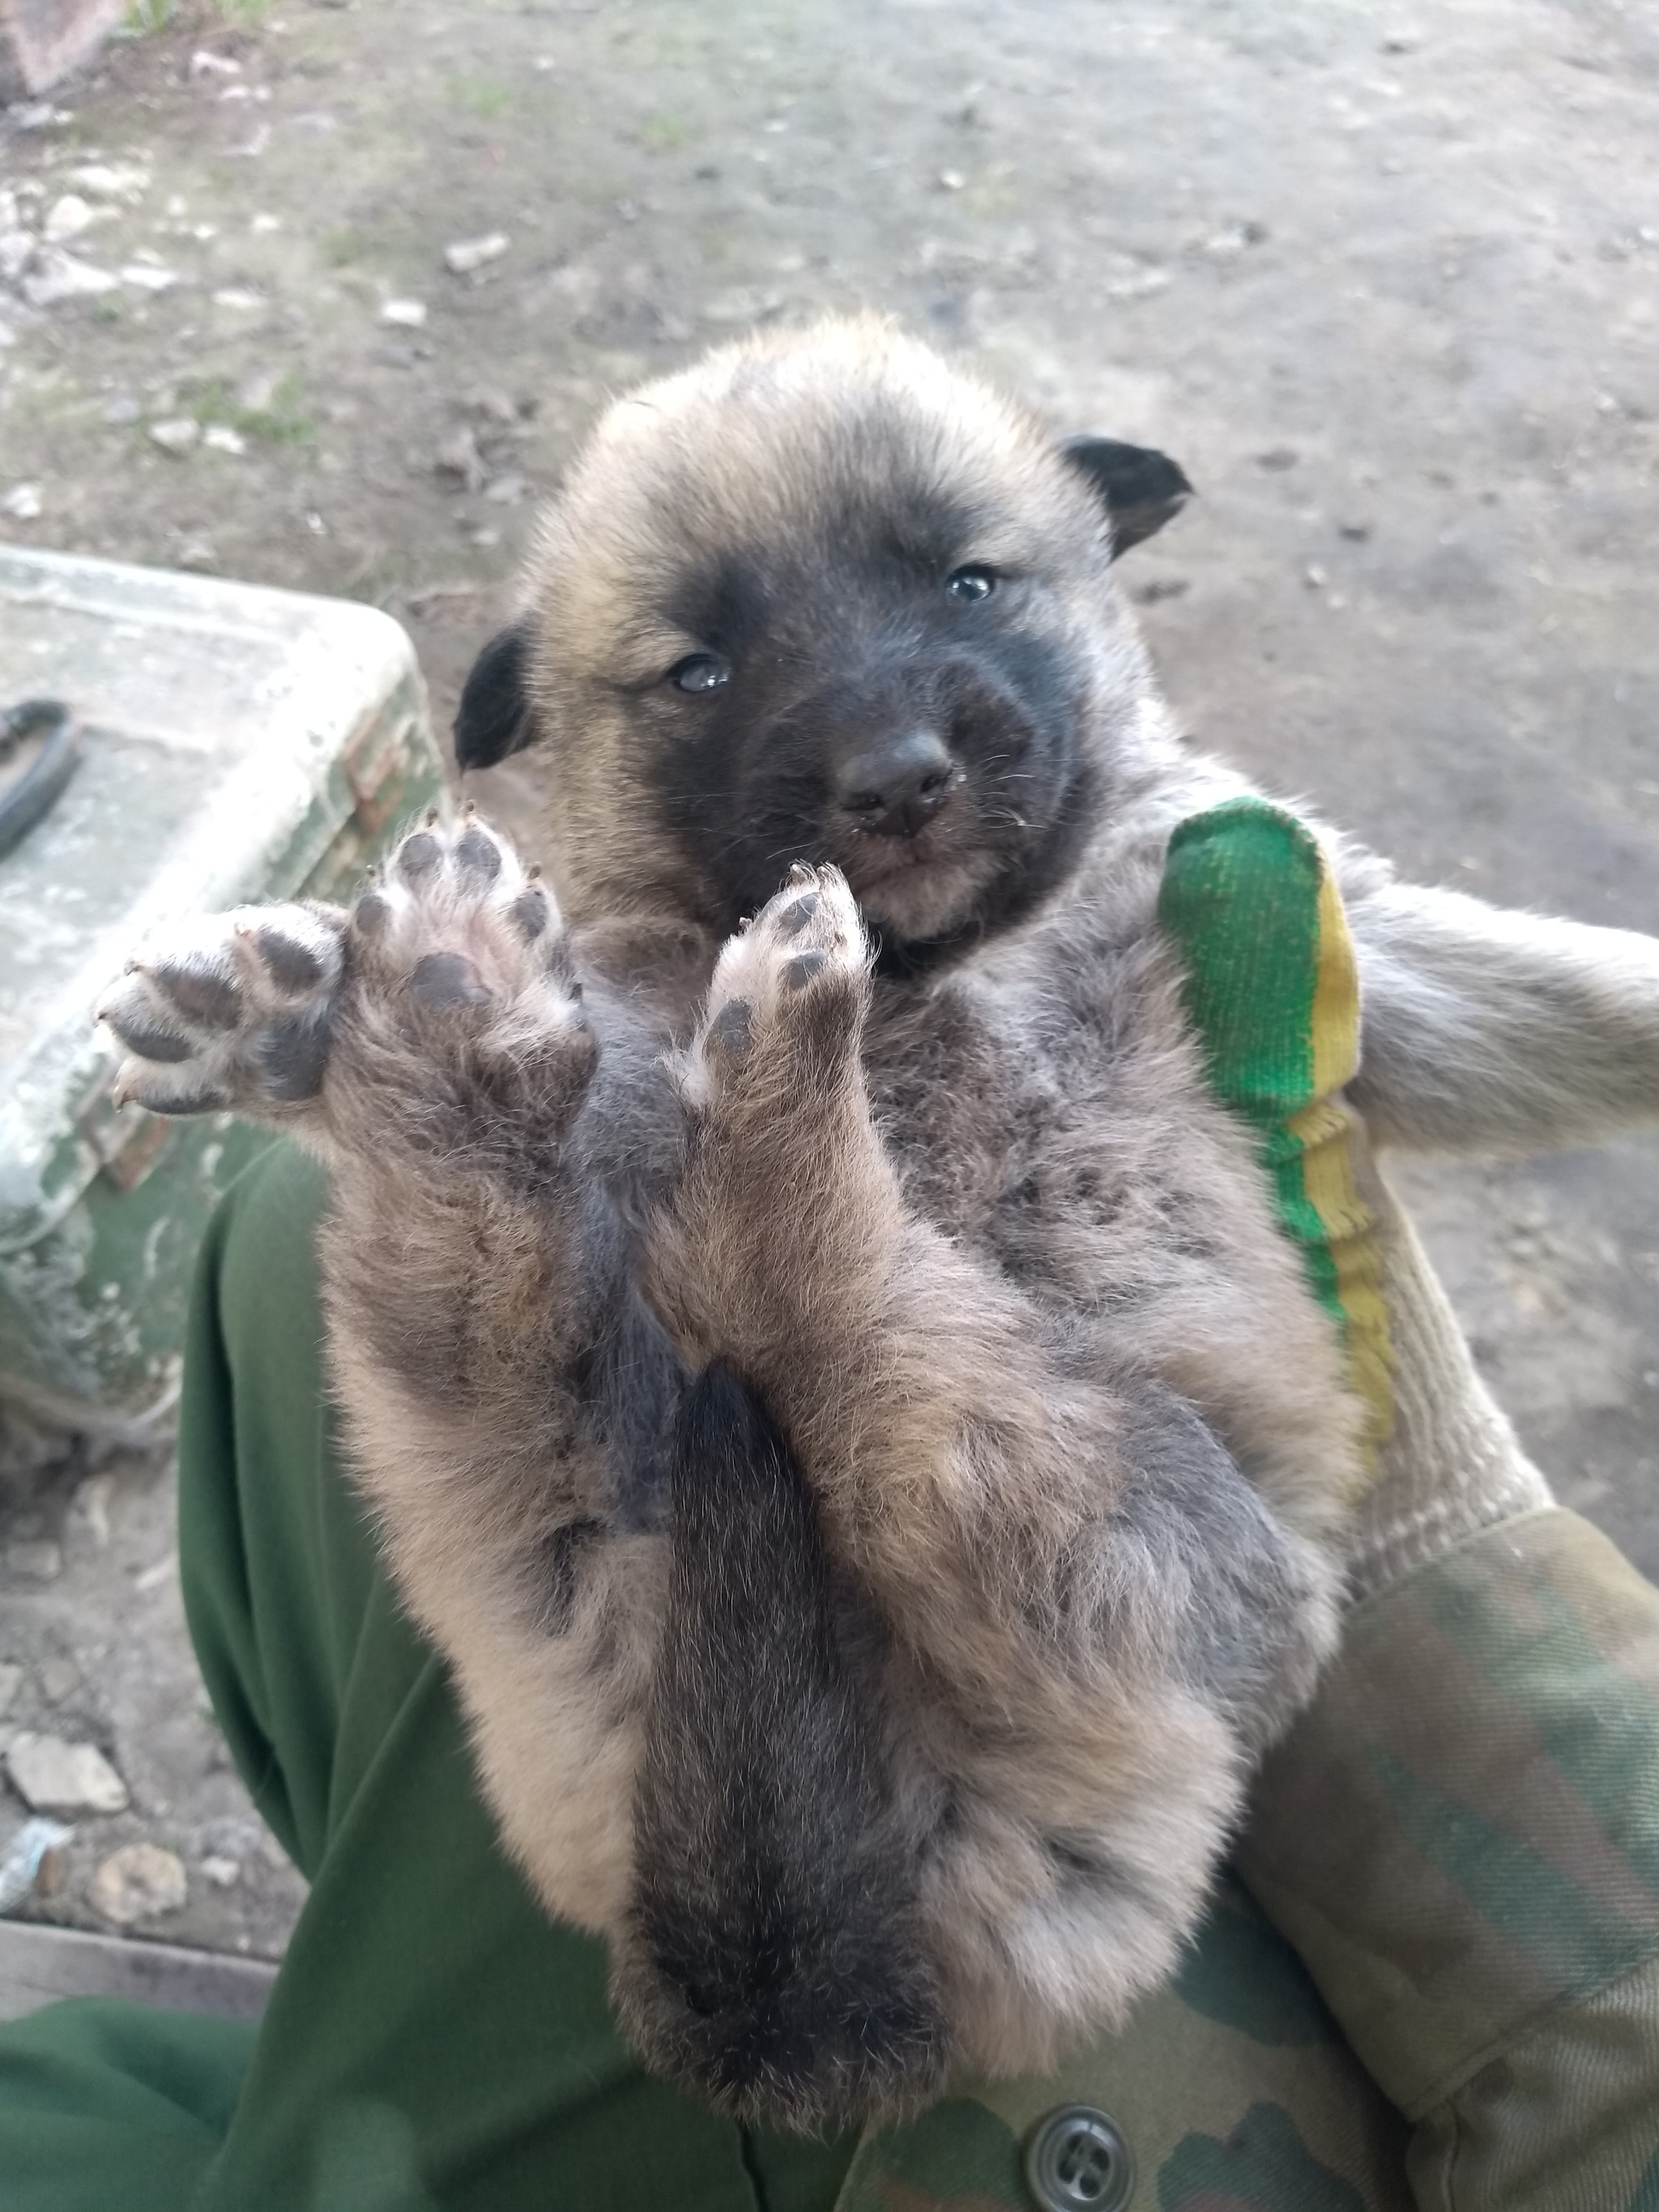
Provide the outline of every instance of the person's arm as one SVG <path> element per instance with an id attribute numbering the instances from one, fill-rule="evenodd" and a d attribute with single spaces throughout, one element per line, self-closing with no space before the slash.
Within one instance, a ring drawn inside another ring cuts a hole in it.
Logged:
<path id="1" fill-rule="evenodd" d="M 1348 1618 L 1344 1650 L 1313 1705 L 1266 1765 L 1240 1863 L 1256 1899 L 1299 1952 L 1357 2054 L 1413 2127 L 1407 2166 L 1417 2203 L 1437 2212 L 1607 2212 L 1659 2203 L 1659 1595 L 1598 1533 L 1575 1515 L 1542 1505 L 1469 1535 L 1361 1600 Z"/>
<path id="2" fill-rule="evenodd" d="M 1598 1142 L 1659 1118 L 1659 940 L 1637 933 L 1498 909 L 1461 893 L 1398 883 L 1371 860 L 1356 858 L 1345 871 L 1344 890 L 1357 952 L 1364 1010 L 1362 1062 L 1352 1094 L 1376 1141 L 1449 1152 L 1535 1152 L 1553 1146 Z"/>
<path id="3" fill-rule="evenodd" d="M 1659 948 L 1626 934 L 1496 915 L 1473 902 L 1385 884 L 1360 887 L 1351 902 L 1364 1055 L 1348 1094 L 1364 1118 L 1328 1140 L 1346 1156 L 1346 1206 L 1322 1222 L 1349 1296 L 1343 1313 L 1357 1382 L 1369 1376 L 1380 1448 L 1352 1525 L 1344 1646 L 1313 1703 L 1265 1765 L 1239 1864 L 1257 1899 L 1301 1954 L 1357 2055 L 1412 2125 L 1407 2170 L 1418 2203 L 1439 2212 L 1543 2212 L 1659 2204 L 1659 1595 L 1586 1522 L 1560 1510 L 1479 1378 L 1442 1289 L 1367 1150 L 1367 1133 L 1464 1147 L 1547 1143 L 1607 1133 L 1659 1103 Z M 1187 829 L 1205 867 L 1224 867 L 1238 828 L 1206 819 Z M 1191 1009 L 1207 1041 L 1218 1012 L 1199 993 Z M 1254 1036 L 1258 1021 L 1229 1000 L 1218 1010 Z M 1212 1073 L 1226 1096 L 1229 1060 L 1218 1054 Z M 1330 1158 L 1311 1180 L 1334 1188 Z"/>

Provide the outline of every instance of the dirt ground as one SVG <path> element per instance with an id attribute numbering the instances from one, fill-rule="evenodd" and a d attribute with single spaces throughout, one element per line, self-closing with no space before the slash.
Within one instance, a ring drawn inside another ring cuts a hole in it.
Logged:
<path id="1" fill-rule="evenodd" d="M 1015 9 L 988 0 L 359 0 L 345 4 L 189 12 L 110 46 L 93 72 L 0 123 L 0 218 L 51 246 L 1 245 L 0 531 L 19 541 L 375 599 L 411 626 L 444 724 L 471 656 L 497 617 L 536 507 L 605 395 L 756 320 L 873 304 L 1010 382 L 1055 422 L 1161 444 L 1182 461 L 1204 496 L 1132 569 L 1153 648 L 1193 732 L 1288 794 L 1304 794 L 1418 876 L 1597 921 L 1659 930 L 1659 30 L 1635 0 L 1053 0 Z M 128 1814 L 82 1823 L 40 1913 L 98 1924 L 85 1885 L 114 1845 L 143 1837 L 180 1854 L 189 1897 L 149 1931 L 263 1952 L 279 1946 L 299 1886 L 260 1841 L 202 1705 L 179 1625 L 165 1462 L 117 1455 L 95 1469 L 83 1445 L 15 1483 L 0 1630 L 0 1721 L 100 1743 L 133 1790 Z M 1403 1176 L 1489 1376 L 1558 1488 L 1659 1573 L 1659 1141 L 1516 1165 L 1413 1164 Z M 480 796 L 521 814 L 526 779 L 498 770 Z"/>

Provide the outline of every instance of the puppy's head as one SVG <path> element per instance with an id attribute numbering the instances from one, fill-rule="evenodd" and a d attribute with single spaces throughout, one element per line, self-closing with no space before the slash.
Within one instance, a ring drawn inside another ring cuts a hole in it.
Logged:
<path id="1" fill-rule="evenodd" d="M 1020 410 L 880 323 L 866 319 L 749 341 L 621 400 L 605 416 L 540 531 L 520 621 L 488 648 L 466 690 L 456 733 L 462 766 L 482 764 L 534 739 L 553 756 L 553 858 L 562 892 L 577 915 L 666 907 L 723 931 L 770 897 L 797 860 L 841 866 L 893 962 L 915 965 L 1030 912 L 1074 866 L 1148 696 L 1140 647 L 1108 578 L 1112 558 L 1176 511 L 1190 487 L 1164 456 L 1097 439 L 1058 447 Z"/>

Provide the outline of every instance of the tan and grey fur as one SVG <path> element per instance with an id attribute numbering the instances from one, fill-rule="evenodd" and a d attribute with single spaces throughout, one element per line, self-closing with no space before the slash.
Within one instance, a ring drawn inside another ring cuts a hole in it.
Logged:
<path id="1" fill-rule="evenodd" d="M 405 1601 L 450 1660 L 501 1832 L 550 1910 L 611 1940 L 617 2003 L 641 2053 L 732 2112 L 810 2125 L 927 2096 L 951 2067 L 1035 2069 L 1169 1973 L 1200 1911 L 1257 1754 L 1304 1703 L 1334 1640 L 1357 1425 L 1333 1336 L 1274 1225 L 1249 1134 L 1208 1095 L 1154 905 L 1172 824 L 1246 787 L 1179 742 L 1109 569 L 1140 520 L 1019 410 L 879 324 L 861 321 L 735 346 L 611 409 L 544 525 L 517 624 L 471 700 L 493 755 L 533 737 L 552 771 L 544 884 L 474 817 L 420 828 L 356 908 L 249 909 L 147 952 L 104 1011 L 131 1049 L 125 1089 L 161 1112 L 235 1107 L 294 1129 L 336 1169 L 324 1261 L 335 1374 L 356 1462 Z M 1365 1024 L 1356 1102 L 1379 1137 L 1406 1144 L 1532 1146 L 1609 1134 L 1659 1106 L 1659 947 L 1401 886 L 1368 856 L 1343 854 Z M 877 836 L 858 780 L 884 731 L 938 728 L 950 762 L 913 826 Z M 927 593 L 967 572 L 997 580 L 995 638 Z M 670 679 L 716 666 L 719 706 Z"/>

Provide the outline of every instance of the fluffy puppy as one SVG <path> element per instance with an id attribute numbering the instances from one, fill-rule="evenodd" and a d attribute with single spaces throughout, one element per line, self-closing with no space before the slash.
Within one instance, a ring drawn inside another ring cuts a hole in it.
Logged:
<path id="1" fill-rule="evenodd" d="M 1154 909 L 1172 825 L 1245 787 L 1177 741 L 1110 574 L 1115 555 L 1179 507 L 1186 482 L 1163 457 L 1091 439 L 1060 448 L 1018 407 L 869 320 L 737 345 L 612 407 L 544 521 L 516 622 L 480 660 L 457 725 L 464 767 L 535 743 L 551 771 L 543 882 L 474 817 L 419 828 L 355 908 L 270 908 L 196 926 L 142 960 L 105 1010 L 131 1052 L 122 1085 L 157 1111 L 236 1108 L 292 1127 L 333 1163 L 336 1200 L 323 1251 L 334 1367 L 356 1460 L 405 1601 L 450 1659 L 501 1832 L 550 1909 L 611 1939 L 617 2007 L 641 2054 L 732 2112 L 809 2126 L 919 2101 L 955 2066 L 1036 2069 L 1168 1973 L 1199 1913 L 1255 1757 L 1305 1700 L 1334 1636 L 1339 1516 L 1358 1434 L 1336 1342 L 1273 1221 L 1250 1134 L 1210 1096 Z M 1476 1145 L 1598 1135 L 1650 1112 L 1659 1091 L 1659 962 L 1640 940 L 1509 917 L 1343 860 L 1364 994 L 1359 1102 L 1382 1136 Z"/>

